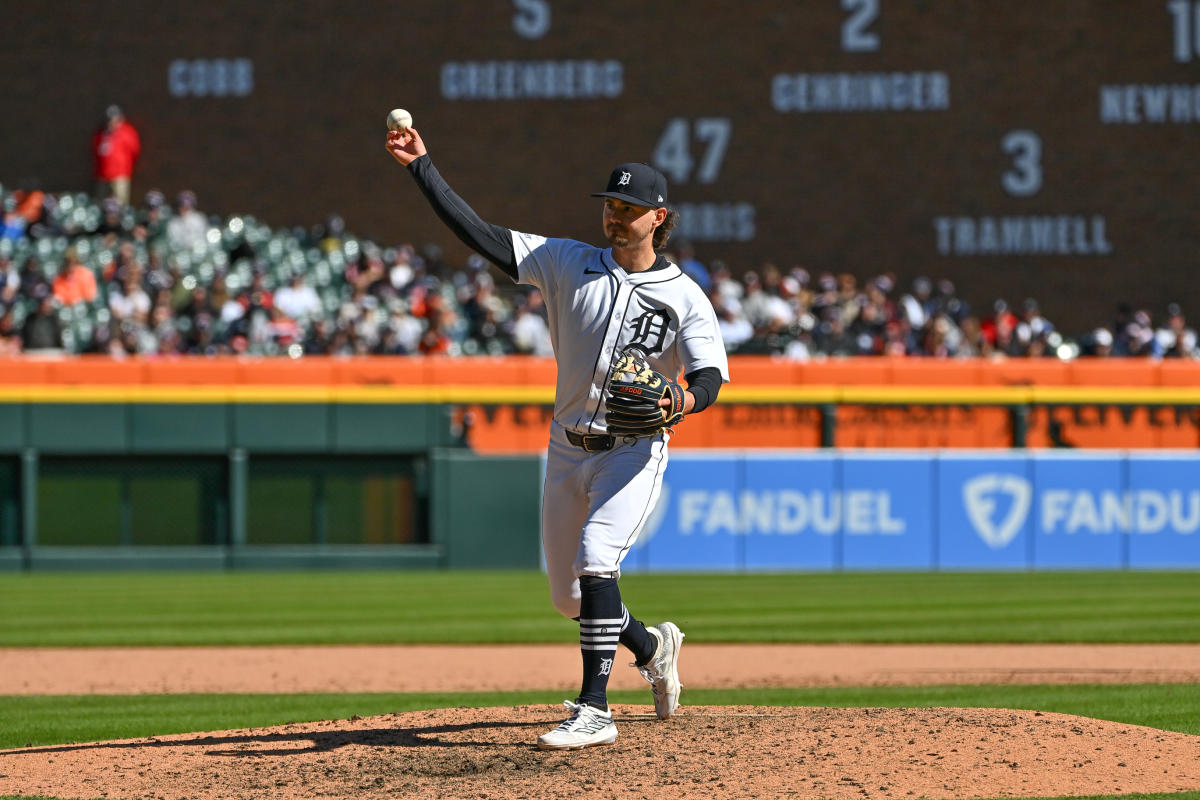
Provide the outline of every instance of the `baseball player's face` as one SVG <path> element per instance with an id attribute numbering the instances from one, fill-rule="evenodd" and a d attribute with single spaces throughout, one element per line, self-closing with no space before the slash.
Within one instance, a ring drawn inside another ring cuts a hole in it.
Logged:
<path id="1" fill-rule="evenodd" d="M 634 205 L 612 198 L 606 198 L 604 203 L 603 224 L 605 236 L 613 247 L 618 248 L 636 247 L 649 236 L 661 221 L 659 213 L 662 209 Z"/>

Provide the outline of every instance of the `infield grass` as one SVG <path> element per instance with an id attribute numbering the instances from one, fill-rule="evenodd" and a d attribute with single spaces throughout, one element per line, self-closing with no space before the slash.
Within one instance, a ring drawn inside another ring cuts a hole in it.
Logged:
<path id="1" fill-rule="evenodd" d="M 578 634 L 551 609 L 544 575 L 537 572 L 400 572 L 14 573 L 0 576 L 0 646 L 73 646 L 571 642 Z M 1113 572 L 721 574 L 625 575 L 620 582 L 624 601 L 638 617 L 649 620 L 671 618 L 697 638 L 712 642 L 1095 642 L 1200 642 L 1200 572 Z"/>

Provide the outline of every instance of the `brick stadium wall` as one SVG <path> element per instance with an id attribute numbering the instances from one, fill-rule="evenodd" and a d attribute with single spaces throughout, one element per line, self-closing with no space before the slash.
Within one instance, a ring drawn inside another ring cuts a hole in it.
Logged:
<path id="1" fill-rule="evenodd" d="M 701 206 L 700 254 L 744 269 L 766 260 L 868 276 L 890 269 L 904 285 L 918 274 L 952 278 L 981 311 L 996 297 L 1038 296 L 1047 315 L 1071 332 L 1108 321 L 1119 298 L 1159 311 L 1171 300 L 1200 315 L 1200 293 L 1191 277 L 1200 240 L 1193 214 L 1200 198 L 1196 152 L 1200 97 L 1192 2 L 1177 20 L 1160 0 L 993 4 L 860 2 L 738 3 L 703 0 L 668 8 L 619 0 L 599 5 L 518 0 L 468 4 L 254 3 L 211 2 L 173 6 L 142 0 L 63 5 L 33 0 L 6 9 L 0 100 L 8 124 L 0 127 L 0 182 L 10 186 L 32 179 L 55 191 L 90 184 L 89 136 L 108 102 L 121 102 L 144 135 L 145 151 L 134 191 L 195 189 L 208 211 L 251 213 L 276 226 L 310 225 L 337 211 L 357 233 L 388 243 L 437 241 L 452 259 L 464 255 L 382 149 L 384 115 L 394 105 L 410 108 L 450 182 L 489 220 L 520 229 L 595 240 L 599 211 L 585 199 L 618 160 L 647 159 L 675 168 L 673 200 Z M 949 106 L 933 110 L 802 112 L 772 100 L 777 76 L 894 73 L 944 76 Z M 462 89 L 442 86 L 446 65 L 492 61 L 529 63 L 549 60 L 618 63 L 619 80 L 611 95 L 581 99 L 461 99 Z M 1024 219 L 1069 217 L 1060 247 L 1109 250 L 1091 255 L 971 255 L 937 235 L 937 219 Z M 1161 123 L 1143 122 L 1142 100 L 1120 91 L 1101 101 L 1106 86 L 1181 87 L 1189 98 Z M 211 72 L 238 63 L 253 69 L 246 95 Z M 742 204 L 726 228 L 719 217 L 728 204 Z"/>

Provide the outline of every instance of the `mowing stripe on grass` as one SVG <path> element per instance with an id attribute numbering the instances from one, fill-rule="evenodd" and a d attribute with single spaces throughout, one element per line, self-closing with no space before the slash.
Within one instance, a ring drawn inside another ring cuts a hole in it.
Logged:
<path id="1" fill-rule="evenodd" d="M 550 608 L 544 576 L 536 572 L 323 572 L 289 573 L 205 572 L 197 573 L 41 573 L 0 575 L 0 646 L 59 646 L 573 642 L 578 633 Z M 722 642 L 1200 642 L 1200 572 L 1021 572 L 1017 573 L 873 573 L 730 575 L 628 575 L 622 578 L 622 598 L 641 619 L 675 619 L 698 640 Z"/>

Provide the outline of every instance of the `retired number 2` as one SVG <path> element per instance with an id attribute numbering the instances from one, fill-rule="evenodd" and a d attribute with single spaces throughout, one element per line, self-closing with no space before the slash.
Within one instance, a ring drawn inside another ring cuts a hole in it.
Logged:
<path id="1" fill-rule="evenodd" d="M 873 52 L 880 50 L 880 39 L 878 35 L 867 30 L 875 21 L 878 16 L 880 0 L 841 0 L 841 5 L 844 10 L 851 12 L 842 26 L 842 49 L 847 52 Z"/>

